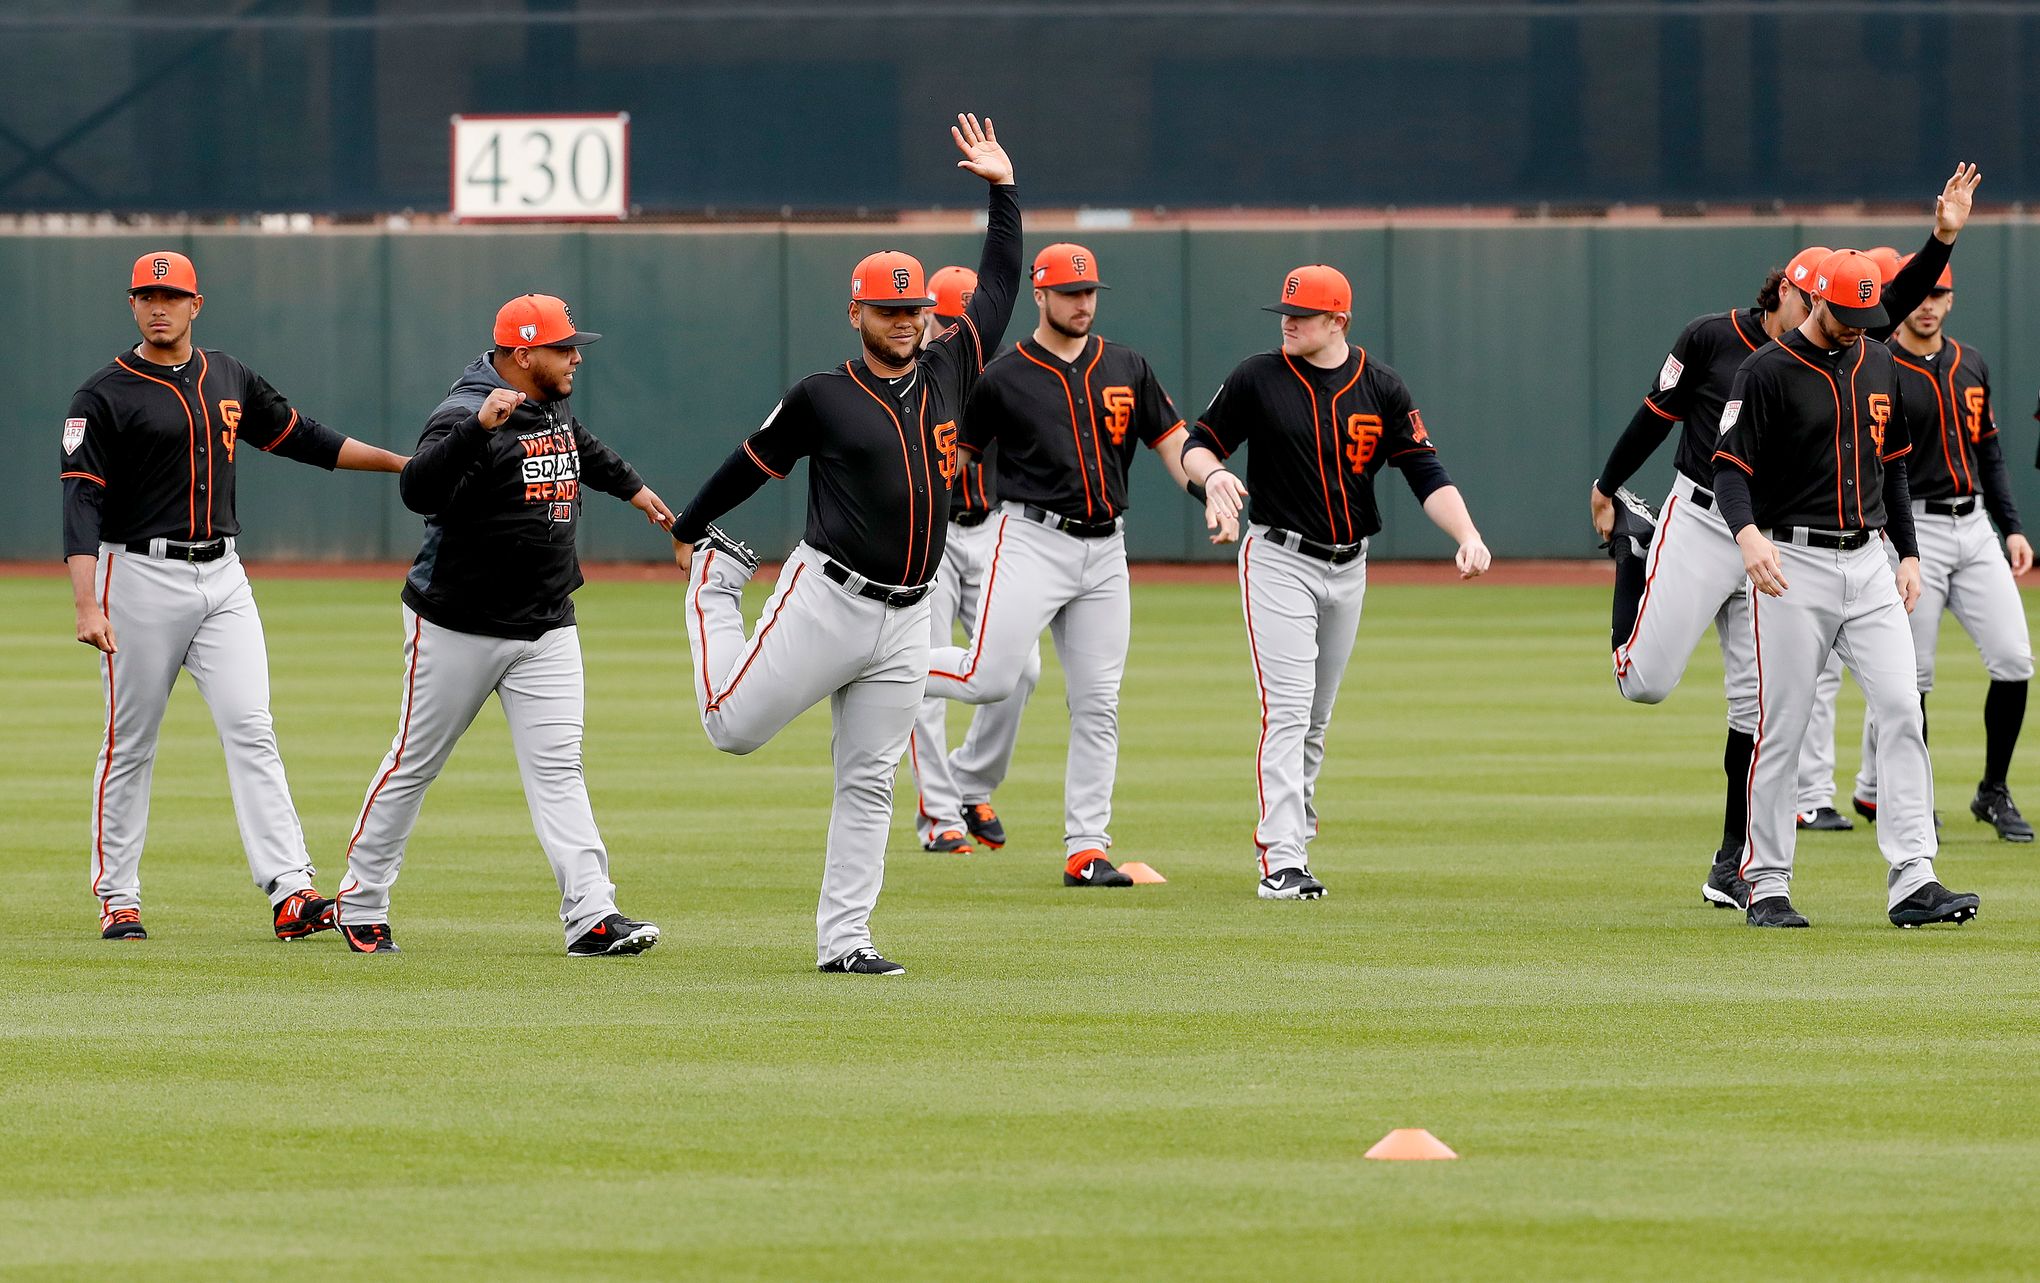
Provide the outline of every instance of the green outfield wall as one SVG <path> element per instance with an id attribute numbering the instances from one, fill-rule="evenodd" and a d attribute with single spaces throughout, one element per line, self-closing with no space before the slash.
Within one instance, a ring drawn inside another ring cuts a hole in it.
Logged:
<path id="1" fill-rule="evenodd" d="M 485 347 L 493 310 L 508 295 L 533 289 L 567 297 L 582 324 L 608 336 L 587 353 L 576 412 L 676 507 L 769 409 L 787 382 L 855 352 L 842 301 L 851 264 L 874 247 L 904 247 L 930 262 L 976 262 L 975 236 L 878 230 L 628 230 L 0 236 L 0 280 L 9 281 L 18 362 L 9 436 L 27 479 L 18 502 L 0 511 L 0 558 L 59 556 L 59 434 L 70 395 L 82 379 L 136 339 L 122 292 L 131 259 L 150 248 L 181 248 L 196 260 L 208 300 L 197 331 L 203 345 L 231 350 L 275 383 L 306 414 L 369 441 L 405 450 L 460 368 Z M 1257 309 L 1290 265 L 1317 260 L 1340 266 L 1356 284 L 1355 339 L 1404 375 L 1447 464 L 1499 557 L 1589 556 L 1585 488 L 1689 317 L 1750 303 L 1765 271 L 1806 243 L 1916 246 L 1925 221 L 1897 224 L 1492 225 L 1262 231 L 1170 230 L 1084 233 L 1114 287 L 1101 306 L 1099 332 L 1145 352 L 1184 412 L 1193 416 L 1240 357 L 1275 345 L 1276 319 Z M 1972 225 L 1956 250 L 1957 300 L 1948 331 L 1989 358 L 2016 491 L 2027 513 L 2040 512 L 2033 415 L 2040 368 L 2040 220 Z M 409 558 L 421 531 L 388 477 L 325 473 L 249 452 L 239 483 L 245 553 L 256 557 Z M 1209 558 L 1197 510 L 1144 458 L 1136 469 L 1128 544 L 1137 558 Z M 584 557 L 649 560 L 665 556 L 664 540 L 621 504 L 591 495 L 582 540 Z M 728 524 L 771 556 L 798 538 L 806 492 L 801 473 L 764 491 Z M 1390 473 L 1377 557 L 1439 557 L 1450 550 Z M 1669 448 L 1638 482 L 1655 501 L 1670 482 Z M 1011 335 L 1032 326 L 1032 304 L 1024 298 Z M 1028 249 L 1069 235 L 1029 234 Z"/>

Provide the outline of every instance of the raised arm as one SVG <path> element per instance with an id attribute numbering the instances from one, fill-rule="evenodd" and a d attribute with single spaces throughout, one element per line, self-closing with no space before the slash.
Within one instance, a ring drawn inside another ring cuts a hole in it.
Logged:
<path id="1" fill-rule="evenodd" d="M 987 228 L 980 261 L 978 286 L 963 314 L 978 345 L 977 362 L 979 369 L 999 345 L 1012 316 L 1022 273 L 1021 223 L 1012 162 L 998 141 L 990 118 L 981 123 L 973 115 L 959 115 L 951 135 L 963 157 L 957 165 L 987 181 L 990 185 Z"/>
<path id="2" fill-rule="evenodd" d="M 482 456 L 490 432 L 504 423 L 526 396 L 509 388 L 496 388 L 474 414 L 455 419 L 453 409 L 437 414 L 422 433 L 417 451 L 401 468 L 399 485 L 401 499 L 410 510 L 429 517 L 447 509 L 473 464 Z"/>
<path id="3" fill-rule="evenodd" d="M 1949 263 L 1952 247 L 1969 216 L 1973 202 L 1973 192 L 1980 183 L 1980 174 L 1974 165 L 1960 163 L 1936 200 L 1935 225 L 1927 240 L 1884 289 L 1883 302 L 1889 318 L 1887 325 L 1868 332 L 1871 338 L 1880 342 L 1889 337 L 1928 295 Z"/>

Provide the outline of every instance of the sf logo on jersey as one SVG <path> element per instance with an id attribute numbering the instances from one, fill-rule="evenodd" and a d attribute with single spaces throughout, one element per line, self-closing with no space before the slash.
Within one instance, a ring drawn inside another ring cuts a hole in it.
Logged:
<path id="1" fill-rule="evenodd" d="M 1344 455 L 1355 475 L 1362 473 L 1375 455 L 1383 429 L 1383 421 L 1378 414 L 1353 414 L 1348 417 L 1346 425 L 1347 442 L 1344 448 Z"/>
<path id="2" fill-rule="evenodd" d="M 238 425 L 242 417 L 242 406 L 238 400 L 222 399 L 217 403 L 222 425 L 221 440 L 227 461 L 233 462 L 238 433 Z"/>
<path id="3" fill-rule="evenodd" d="M 1971 387 L 1963 390 L 1964 417 L 1963 426 L 1972 444 L 1982 440 L 1988 392 L 1983 387 Z"/>
<path id="4" fill-rule="evenodd" d="M 954 419 L 936 424 L 933 430 L 933 439 L 940 455 L 939 470 L 945 481 L 946 486 L 953 482 L 959 471 L 956 455 L 958 430 Z"/>
<path id="5" fill-rule="evenodd" d="M 1113 446 L 1122 446 L 1130 425 L 1130 419 L 1135 400 L 1133 392 L 1129 386 L 1115 385 L 1104 388 L 1101 394 L 1101 401 L 1106 411 L 1105 424 Z"/>
<path id="6" fill-rule="evenodd" d="M 1867 406 L 1871 419 L 1871 434 L 1874 442 L 1881 453 L 1885 441 L 1888 422 L 1892 409 L 1892 403 L 1889 394 L 1877 393 L 1867 397 Z"/>

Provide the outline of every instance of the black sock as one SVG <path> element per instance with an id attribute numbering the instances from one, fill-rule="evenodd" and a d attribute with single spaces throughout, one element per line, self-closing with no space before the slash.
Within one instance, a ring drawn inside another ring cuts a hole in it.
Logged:
<path id="1" fill-rule="evenodd" d="M 1750 734 L 1730 729 L 1727 735 L 1723 762 L 1726 781 L 1722 853 L 1741 851 L 1748 827 L 1748 774 L 1754 747 L 1754 737 Z"/>
<path id="2" fill-rule="evenodd" d="M 2028 681 L 1992 681 L 1988 689 L 1984 711 L 1986 734 L 1986 762 L 1982 784 L 2003 787 L 2007 779 L 2010 763 L 2021 729 L 2027 701 Z"/>
<path id="3" fill-rule="evenodd" d="M 1646 584 L 1645 558 L 1623 557 L 1616 561 L 1611 630 L 1611 650 L 1621 648 L 1629 639 L 1634 630 Z"/>

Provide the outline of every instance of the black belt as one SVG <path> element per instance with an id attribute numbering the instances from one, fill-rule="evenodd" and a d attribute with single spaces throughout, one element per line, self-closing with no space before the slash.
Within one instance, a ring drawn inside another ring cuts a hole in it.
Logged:
<path id="1" fill-rule="evenodd" d="M 1025 504 L 1021 507 L 1026 518 L 1079 538 L 1101 538 L 1110 536 L 1119 532 L 1117 520 L 1100 523 L 1083 522 L 1063 516 L 1032 504 Z"/>
<path id="2" fill-rule="evenodd" d="M 1348 563 L 1360 557 L 1366 548 L 1364 542 L 1344 545 L 1324 544 L 1306 538 L 1296 532 L 1278 528 L 1270 528 L 1266 536 L 1270 542 L 1289 549 L 1335 565 Z"/>
<path id="3" fill-rule="evenodd" d="M 881 602 L 890 607 L 901 608 L 912 606 L 924 599 L 932 589 L 933 582 L 911 587 L 880 584 L 869 580 L 833 559 L 825 558 L 823 564 L 824 575 L 862 597 Z"/>
<path id="4" fill-rule="evenodd" d="M 1930 514 L 1957 517 L 1965 516 L 1975 511 L 1978 505 L 1978 501 L 1974 496 L 1957 500 L 1923 500 L 1926 512 Z"/>
<path id="5" fill-rule="evenodd" d="M 986 509 L 956 509 L 951 512 L 949 520 L 956 525 L 963 527 L 973 527 L 983 524 L 990 515 L 990 511 Z"/>
<path id="6" fill-rule="evenodd" d="M 1773 537 L 1782 542 L 1795 543 L 1809 547 L 1848 551 L 1859 549 L 1867 545 L 1876 533 L 1868 530 L 1844 531 L 1828 531 L 1797 527 L 1777 527 L 1772 530 Z M 1795 538 L 1795 531 L 1802 537 Z"/>
<path id="7" fill-rule="evenodd" d="M 194 543 L 164 540 L 163 559 L 192 562 L 209 562 L 223 557 L 228 552 L 228 541 L 224 538 Z M 140 540 L 127 543 L 125 547 L 131 554 L 152 555 L 153 540 Z"/>

